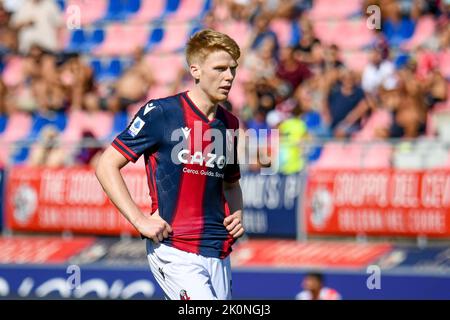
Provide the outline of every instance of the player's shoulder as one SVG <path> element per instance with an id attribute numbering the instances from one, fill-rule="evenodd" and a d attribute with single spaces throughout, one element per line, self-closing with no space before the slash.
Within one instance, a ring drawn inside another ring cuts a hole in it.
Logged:
<path id="1" fill-rule="evenodd" d="M 177 95 L 173 95 L 161 98 L 154 98 L 147 101 L 141 108 L 139 112 L 145 117 L 161 117 L 168 112 L 169 113 L 175 109 L 180 109 L 180 99 L 179 94 L 175 94 Z"/>
<path id="2" fill-rule="evenodd" d="M 239 119 L 232 113 L 220 105 L 218 105 L 216 113 L 216 117 L 223 121 L 225 124 L 227 128 L 234 129 L 238 129 L 239 127 Z"/>
<path id="3" fill-rule="evenodd" d="M 181 104 L 180 100 L 181 92 L 176 94 L 160 98 L 150 100 L 150 102 L 151 102 L 163 108 L 166 110 L 174 108 L 179 108 Z"/>

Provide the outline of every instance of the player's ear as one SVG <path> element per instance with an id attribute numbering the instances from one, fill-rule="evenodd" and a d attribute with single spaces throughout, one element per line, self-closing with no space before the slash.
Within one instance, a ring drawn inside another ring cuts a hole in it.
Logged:
<path id="1" fill-rule="evenodd" d="M 190 65 L 190 72 L 192 76 L 196 82 L 200 80 L 200 66 L 197 64 L 195 63 Z"/>

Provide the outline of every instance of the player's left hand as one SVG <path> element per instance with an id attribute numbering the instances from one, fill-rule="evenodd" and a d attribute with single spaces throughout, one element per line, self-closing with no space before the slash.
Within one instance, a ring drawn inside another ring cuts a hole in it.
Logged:
<path id="1" fill-rule="evenodd" d="M 245 230 L 242 224 L 242 211 L 238 211 L 233 214 L 229 216 L 224 219 L 224 225 L 226 228 L 230 235 L 232 235 L 235 239 L 240 237 L 244 234 Z"/>

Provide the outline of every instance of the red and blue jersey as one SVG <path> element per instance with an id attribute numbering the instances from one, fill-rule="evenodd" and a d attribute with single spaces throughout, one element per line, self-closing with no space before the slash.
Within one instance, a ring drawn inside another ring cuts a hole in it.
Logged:
<path id="1" fill-rule="evenodd" d="M 144 156 L 149 189 L 152 200 L 152 213 L 158 209 L 162 218 L 172 226 L 173 232 L 164 243 L 184 251 L 195 253 L 205 256 L 223 258 L 229 255 L 234 239 L 229 234 L 223 224 L 224 218 L 229 215 L 223 191 L 223 181 L 231 183 L 240 179 L 240 172 L 237 160 L 237 130 L 239 126 L 239 120 L 224 108 L 218 105 L 214 120 L 209 120 L 190 99 L 186 92 L 174 96 L 150 101 L 138 111 L 130 125 L 111 143 L 129 161 L 135 162 L 140 156 Z"/>

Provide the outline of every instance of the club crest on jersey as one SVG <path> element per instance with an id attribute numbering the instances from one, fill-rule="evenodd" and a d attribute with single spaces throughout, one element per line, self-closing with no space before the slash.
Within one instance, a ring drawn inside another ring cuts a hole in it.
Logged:
<path id="1" fill-rule="evenodd" d="M 133 137 L 134 137 L 141 131 L 145 124 L 145 120 L 144 122 L 140 117 L 137 116 L 134 120 L 132 124 L 130 126 L 128 130 L 128 133 Z"/>
<path id="2" fill-rule="evenodd" d="M 182 289 L 180 292 L 180 299 L 183 300 L 189 300 L 191 299 L 188 295 L 186 290 Z"/>

